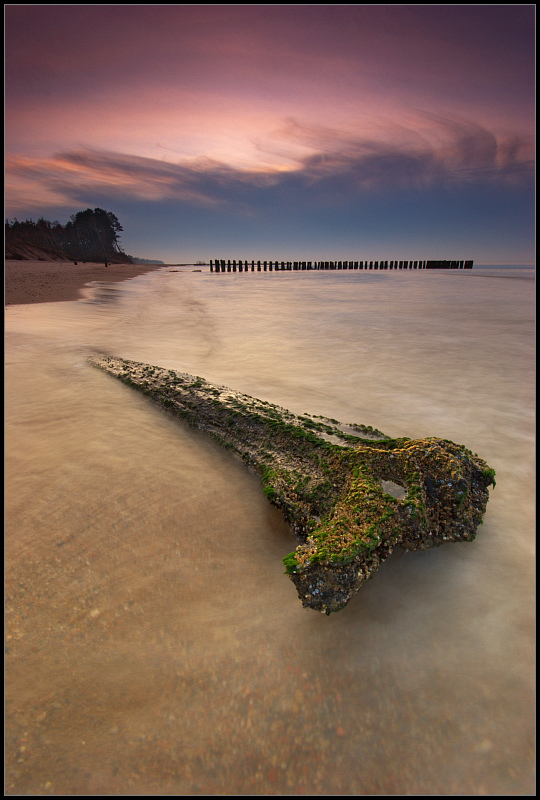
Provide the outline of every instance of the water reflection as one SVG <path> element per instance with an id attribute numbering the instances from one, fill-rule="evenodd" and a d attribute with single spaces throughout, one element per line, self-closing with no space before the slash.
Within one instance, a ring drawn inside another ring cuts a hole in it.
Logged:
<path id="1" fill-rule="evenodd" d="M 112 283 L 94 281 L 89 284 L 90 291 L 86 292 L 87 298 L 81 302 L 89 303 L 98 305 L 118 302 L 121 296 L 125 293 L 125 289 L 120 285 Z"/>
<path id="2" fill-rule="evenodd" d="M 532 285 L 528 273 L 504 282 L 474 275 L 218 275 L 162 272 L 147 275 L 86 302 L 8 308 L 6 321 L 6 774 L 8 794 L 518 794 L 533 792 L 532 637 Z M 84 361 L 90 348 L 188 372 L 301 412 L 372 425 L 391 435 L 439 435 L 465 444 L 495 467 L 498 482 L 477 540 L 424 553 L 396 553 L 342 613 L 328 617 L 302 609 L 280 560 L 295 545 L 278 512 L 266 501 L 257 481 L 235 458 Z"/>

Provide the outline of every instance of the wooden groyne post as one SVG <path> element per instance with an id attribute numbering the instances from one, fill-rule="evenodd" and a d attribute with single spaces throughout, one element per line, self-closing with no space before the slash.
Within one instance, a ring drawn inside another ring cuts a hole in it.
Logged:
<path id="1" fill-rule="evenodd" d="M 354 270 L 414 270 L 437 269 L 473 269 L 473 260 L 403 260 L 329 261 L 278 261 L 232 260 L 216 259 L 210 261 L 210 272 L 235 272 L 262 271 L 266 272 L 297 271 Z"/>

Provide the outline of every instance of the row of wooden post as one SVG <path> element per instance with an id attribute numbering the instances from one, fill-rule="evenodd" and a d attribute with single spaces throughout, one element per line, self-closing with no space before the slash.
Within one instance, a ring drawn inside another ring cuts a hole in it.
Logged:
<path id="1" fill-rule="evenodd" d="M 210 262 L 210 272 L 278 271 L 331 270 L 345 270 L 360 269 L 364 270 L 421 269 L 473 269 L 473 260 L 443 260 L 437 261 L 433 260 L 355 261 L 324 261 L 314 262 L 310 261 L 296 262 L 230 260 L 217 259 Z"/>

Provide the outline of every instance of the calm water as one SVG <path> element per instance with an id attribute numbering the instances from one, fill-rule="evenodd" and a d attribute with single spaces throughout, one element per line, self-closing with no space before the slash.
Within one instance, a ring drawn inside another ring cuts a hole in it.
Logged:
<path id="1" fill-rule="evenodd" d="M 534 794 L 534 504 L 533 483 L 534 345 L 534 271 L 524 269 L 405 273 L 243 273 L 219 275 L 167 268 L 122 284 L 96 285 L 79 302 L 11 307 L 6 311 L 6 790 L 8 794 L 466 794 Z M 280 561 L 296 544 L 278 512 L 266 501 L 257 481 L 234 457 L 84 361 L 91 349 L 195 374 L 294 410 L 373 426 L 392 436 L 440 436 L 466 445 L 497 470 L 497 483 L 475 543 L 452 544 L 423 554 L 397 551 L 342 612 L 328 617 L 303 609 Z"/>

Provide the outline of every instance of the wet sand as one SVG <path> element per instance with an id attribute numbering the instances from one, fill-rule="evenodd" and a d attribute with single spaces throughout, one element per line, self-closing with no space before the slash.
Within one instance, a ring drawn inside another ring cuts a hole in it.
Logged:
<path id="1" fill-rule="evenodd" d="M 534 795 L 532 479 L 529 420 L 532 379 L 532 320 L 526 284 L 464 293 L 459 275 L 435 290 L 436 276 L 393 277 L 391 282 L 368 276 L 349 307 L 341 274 L 323 287 L 319 276 L 279 287 L 279 276 L 261 275 L 260 286 L 203 276 L 166 274 L 135 280 L 122 300 L 9 308 L 6 314 L 6 662 L 5 791 L 7 795 L 289 795 Z M 149 405 L 144 397 L 86 365 L 89 346 L 186 370 L 298 410 L 369 422 L 397 434 L 425 429 L 468 444 L 497 468 L 497 486 L 477 541 L 416 554 L 397 552 L 345 610 L 330 617 L 302 609 L 280 561 L 291 548 L 291 534 L 278 511 L 268 503 L 255 476 L 212 440 Z M 383 304 L 388 316 L 379 324 Z"/>
<path id="2" fill-rule="evenodd" d="M 102 263 L 80 263 L 53 261 L 33 261 L 5 260 L 5 306 L 11 305 L 70 301 L 79 300 L 82 296 L 81 291 L 88 282 L 95 281 L 120 282 L 160 268 L 164 265 L 134 265 L 118 263 L 112 263 L 107 267 Z"/>

